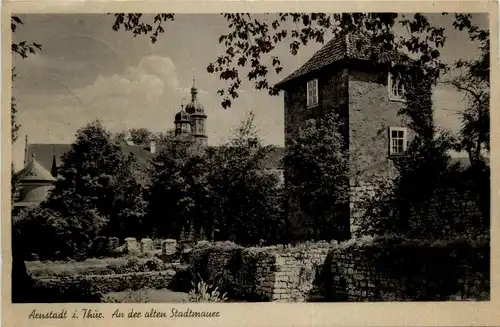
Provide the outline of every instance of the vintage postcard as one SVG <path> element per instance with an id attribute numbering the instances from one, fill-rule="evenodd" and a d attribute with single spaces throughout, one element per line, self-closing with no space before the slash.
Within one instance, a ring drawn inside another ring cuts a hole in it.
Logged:
<path id="1" fill-rule="evenodd" d="M 498 82 L 498 3 L 485 1 L 453 2 L 170 1 L 166 2 L 70 1 L 7 1 L 2 8 L 3 89 L 2 96 L 2 326 L 200 326 L 497 326 L 500 322 L 498 291 L 498 215 L 497 132 Z"/>

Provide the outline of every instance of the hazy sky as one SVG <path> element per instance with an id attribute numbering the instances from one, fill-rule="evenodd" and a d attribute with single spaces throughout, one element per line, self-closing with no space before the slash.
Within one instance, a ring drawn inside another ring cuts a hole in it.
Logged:
<path id="1" fill-rule="evenodd" d="M 180 109 L 182 98 L 189 98 L 189 90 L 194 76 L 201 91 L 199 97 L 208 115 L 207 124 L 210 145 L 218 144 L 230 135 L 230 130 L 242 120 L 248 110 L 254 110 L 261 135 L 265 143 L 282 145 L 284 141 L 283 96 L 270 97 L 265 91 L 255 91 L 249 83 L 244 83 L 238 99 L 226 110 L 219 105 L 221 100 L 215 91 L 225 84 L 215 75 L 208 74 L 205 67 L 224 50 L 218 43 L 219 36 L 229 31 L 223 16 L 212 14 L 193 15 L 177 14 L 175 21 L 166 24 L 164 33 L 156 44 L 151 44 L 148 36 L 135 37 L 123 31 L 116 32 L 111 29 L 115 18 L 111 15 L 83 14 L 22 15 L 23 24 L 13 35 L 15 41 L 34 41 L 43 45 L 43 51 L 25 60 L 13 58 L 18 76 L 14 84 L 13 94 L 17 99 L 19 111 L 18 120 L 21 125 L 20 136 L 14 148 L 14 158 L 17 168 L 22 162 L 25 135 L 28 134 L 30 143 L 69 143 L 73 141 L 76 130 L 97 117 L 113 132 L 129 128 L 145 127 L 155 132 L 163 131 L 173 128 L 173 117 Z M 453 15 L 445 16 L 434 14 L 428 16 L 433 22 L 446 28 L 447 43 L 442 51 L 443 60 L 450 63 L 460 58 L 470 58 L 478 54 L 476 45 L 469 42 L 465 33 L 456 32 L 452 27 Z M 447 87 L 439 86 L 435 91 L 436 122 L 456 132 L 460 125 L 459 117 L 453 112 L 463 109 L 462 95 Z M 296 56 L 290 55 L 287 45 L 283 44 L 275 52 L 280 55 L 284 71 L 278 76 L 273 74 L 269 78 L 270 82 L 276 82 L 291 73 L 306 61 L 322 45 L 312 42 Z M 485 16 L 474 16 L 474 21 L 486 28 L 488 23 Z"/>

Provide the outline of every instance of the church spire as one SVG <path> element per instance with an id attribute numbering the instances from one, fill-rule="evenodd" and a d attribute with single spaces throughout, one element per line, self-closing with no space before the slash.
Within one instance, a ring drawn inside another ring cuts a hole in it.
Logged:
<path id="1" fill-rule="evenodd" d="M 197 100 L 197 95 L 198 91 L 195 85 L 195 77 L 193 77 L 193 82 L 191 90 L 192 101 L 191 99 L 192 103 L 193 102 Z"/>
<path id="2" fill-rule="evenodd" d="M 26 134 L 25 137 L 25 141 L 24 158 L 24 166 L 28 165 L 27 164 L 29 159 L 28 158 L 28 134 Z"/>

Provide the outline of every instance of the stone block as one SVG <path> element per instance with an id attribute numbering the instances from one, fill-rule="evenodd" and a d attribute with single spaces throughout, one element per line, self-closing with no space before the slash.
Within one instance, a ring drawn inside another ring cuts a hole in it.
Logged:
<path id="1" fill-rule="evenodd" d="M 172 255 L 176 253 L 177 251 L 177 241 L 173 239 L 167 239 L 163 241 L 161 246 L 162 248 L 162 254 L 165 255 Z"/>
<path id="2" fill-rule="evenodd" d="M 145 253 L 153 251 L 154 247 L 153 246 L 153 240 L 148 238 L 145 238 L 141 240 L 141 253 L 145 254 Z"/>
<path id="3" fill-rule="evenodd" d="M 109 251 L 113 251 L 120 246 L 119 238 L 117 237 L 109 237 L 108 240 L 107 247 Z"/>
<path id="4" fill-rule="evenodd" d="M 136 238 L 129 237 L 124 240 L 125 242 L 125 250 L 127 254 L 136 255 L 140 253 L 140 250 L 139 245 L 136 239 Z"/>

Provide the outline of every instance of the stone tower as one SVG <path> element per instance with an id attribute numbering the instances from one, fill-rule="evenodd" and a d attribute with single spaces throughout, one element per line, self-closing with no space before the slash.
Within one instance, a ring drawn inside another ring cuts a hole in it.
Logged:
<path id="1" fill-rule="evenodd" d="M 191 132 L 194 138 L 202 145 L 207 146 L 207 137 L 206 132 L 205 123 L 207 116 L 204 111 L 204 107 L 199 103 L 197 98 L 198 90 L 195 85 L 195 79 L 193 79 L 193 84 L 191 90 L 191 102 L 186 105 L 186 112 L 189 114 L 192 128 Z"/>

